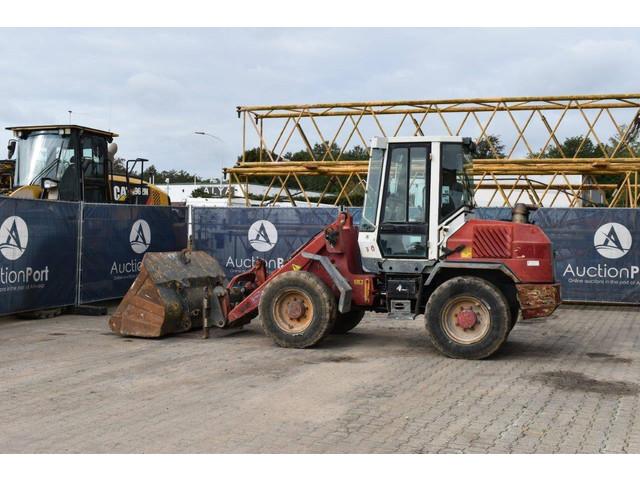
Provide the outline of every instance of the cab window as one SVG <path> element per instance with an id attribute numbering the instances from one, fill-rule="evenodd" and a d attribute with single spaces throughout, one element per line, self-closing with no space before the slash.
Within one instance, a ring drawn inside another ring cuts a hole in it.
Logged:
<path id="1" fill-rule="evenodd" d="M 362 213 L 362 219 L 360 227 L 361 231 L 371 232 L 375 230 L 378 203 L 381 179 L 382 179 L 383 162 L 385 151 L 384 149 L 374 148 L 371 153 L 365 200 Z"/>
<path id="2" fill-rule="evenodd" d="M 85 178 L 104 178 L 106 160 L 107 156 L 106 141 L 105 139 L 97 136 L 84 136 L 81 143 L 82 147 L 82 161 Z"/>
<path id="3" fill-rule="evenodd" d="M 108 200 L 108 188 L 106 175 L 107 153 L 106 139 L 95 135 L 86 135 L 81 138 L 82 171 L 84 192 L 83 197 L 85 201 L 89 202 L 102 203 Z"/>
<path id="4" fill-rule="evenodd" d="M 463 144 L 457 143 L 443 143 L 441 146 L 441 184 L 440 207 L 439 216 L 441 221 L 449 217 L 466 205 L 471 205 L 473 195 L 469 177 L 465 174 L 465 168 L 470 160 L 470 157 L 465 153 Z"/>
<path id="5" fill-rule="evenodd" d="M 384 191 L 384 199 L 379 238 L 380 247 L 385 256 L 394 257 L 424 257 L 427 252 L 429 177 L 429 146 L 424 144 L 412 145 L 394 145 L 390 147 L 388 169 Z"/>

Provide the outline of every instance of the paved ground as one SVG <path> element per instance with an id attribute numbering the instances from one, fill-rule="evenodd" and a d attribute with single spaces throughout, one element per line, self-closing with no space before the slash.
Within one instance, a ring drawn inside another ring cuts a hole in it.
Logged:
<path id="1" fill-rule="evenodd" d="M 163 340 L 124 339 L 109 333 L 105 317 L 65 317 L 33 321 L 0 319 L 0 452 L 556 452 L 640 452 L 640 314 L 636 308 L 563 308 L 546 322 L 518 323 L 504 349 L 489 361 L 451 360 L 438 355 L 425 338 L 421 321 L 392 321 L 371 316 L 349 335 L 333 336 L 318 349 L 290 350 L 274 347 L 256 324 L 236 335 L 202 341 L 195 333 Z"/>

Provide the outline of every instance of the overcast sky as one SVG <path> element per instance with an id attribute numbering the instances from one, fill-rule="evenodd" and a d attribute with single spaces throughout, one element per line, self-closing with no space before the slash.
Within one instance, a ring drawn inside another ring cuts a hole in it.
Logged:
<path id="1" fill-rule="evenodd" d="M 161 169 L 183 168 L 203 176 L 214 176 L 222 163 L 232 165 L 241 149 L 241 123 L 235 112 L 236 105 L 398 99 L 416 99 L 524 95 L 638 92 L 640 88 L 640 30 L 610 29 L 502 29 L 300 29 L 0 29 L 0 95 L 2 99 L 0 113 L 2 126 L 68 122 L 68 110 L 73 110 L 72 122 L 119 132 L 119 157 L 146 157 Z M 201 129 L 223 138 L 223 143 L 192 133 Z M 2 144 L 6 144 L 9 134 L 2 131 Z"/>

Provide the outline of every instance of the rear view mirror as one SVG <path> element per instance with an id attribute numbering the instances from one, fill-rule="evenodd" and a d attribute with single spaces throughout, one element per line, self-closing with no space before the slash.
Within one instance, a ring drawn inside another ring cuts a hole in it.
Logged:
<path id="1" fill-rule="evenodd" d="M 111 162 L 115 162 L 115 156 L 118 150 L 118 145 L 114 142 L 109 144 L 108 144 L 107 148 L 108 152 L 108 157 Z"/>
<path id="2" fill-rule="evenodd" d="M 15 153 L 15 152 L 17 145 L 17 140 L 15 139 L 10 139 L 7 146 L 7 157 L 8 159 L 12 159 L 12 158 Z"/>
<path id="3" fill-rule="evenodd" d="M 57 181 L 52 179 L 47 178 L 42 180 L 42 186 L 44 190 L 48 190 L 57 188 L 58 184 L 58 182 Z"/>
<path id="4" fill-rule="evenodd" d="M 467 153 L 474 154 L 477 152 L 477 145 L 476 143 L 472 141 L 472 139 L 468 137 L 464 137 L 463 140 L 463 145 Z"/>

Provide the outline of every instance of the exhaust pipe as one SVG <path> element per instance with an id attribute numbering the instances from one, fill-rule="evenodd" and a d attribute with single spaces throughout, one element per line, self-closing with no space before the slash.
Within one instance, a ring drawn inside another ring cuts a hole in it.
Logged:
<path id="1" fill-rule="evenodd" d="M 526 224 L 530 223 L 529 218 L 529 213 L 538 209 L 538 207 L 534 205 L 527 204 L 521 203 L 517 203 L 512 210 L 512 216 L 511 221 L 514 223 L 522 223 Z"/>

